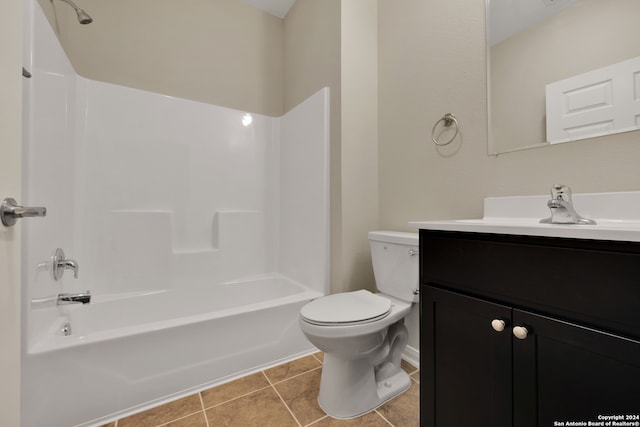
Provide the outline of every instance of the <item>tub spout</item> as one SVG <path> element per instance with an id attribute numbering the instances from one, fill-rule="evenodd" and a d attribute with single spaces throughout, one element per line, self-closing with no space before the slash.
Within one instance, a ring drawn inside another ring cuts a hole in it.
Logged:
<path id="1" fill-rule="evenodd" d="M 85 293 L 61 293 L 57 295 L 57 305 L 80 304 L 86 304 L 90 303 L 91 299 L 91 294 L 89 290 Z"/>

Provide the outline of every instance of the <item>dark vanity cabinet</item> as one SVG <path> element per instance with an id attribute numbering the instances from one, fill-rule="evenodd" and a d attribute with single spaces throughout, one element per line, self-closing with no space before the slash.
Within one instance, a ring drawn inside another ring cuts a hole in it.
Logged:
<path id="1" fill-rule="evenodd" d="M 504 427 L 620 425 L 640 426 L 640 243 L 420 230 L 420 300 L 421 426 L 454 427 L 469 426 Z"/>

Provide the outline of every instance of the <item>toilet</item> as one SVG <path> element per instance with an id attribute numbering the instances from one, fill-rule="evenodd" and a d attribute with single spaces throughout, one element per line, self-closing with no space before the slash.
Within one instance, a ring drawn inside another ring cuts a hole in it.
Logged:
<path id="1" fill-rule="evenodd" d="M 319 298 L 308 303 L 301 308 L 299 322 L 302 331 L 312 344 L 324 352 L 324 358 L 318 402 L 323 411 L 332 417 L 340 419 L 354 418 L 373 410 L 408 389 L 411 384 L 410 378 L 400 367 L 401 355 L 408 341 L 408 331 L 403 322 L 418 299 L 417 293 L 419 280 L 418 233 L 376 231 L 368 233 L 375 279 L 379 294 L 364 290 L 334 294 Z"/>

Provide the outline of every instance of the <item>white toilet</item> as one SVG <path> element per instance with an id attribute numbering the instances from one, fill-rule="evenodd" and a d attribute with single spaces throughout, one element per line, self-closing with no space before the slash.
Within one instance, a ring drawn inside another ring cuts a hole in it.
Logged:
<path id="1" fill-rule="evenodd" d="M 302 330 L 311 343 L 324 352 L 324 358 L 318 403 L 327 414 L 335 418 L 345 419 L 357 417 L 374 409 L 408 389 L 412 382 L 400 366 L 401 355 L 407 343 L 408 332 L 403 320 L 418 299 L 417 291 L 419 282 L 418 233 L 388 232 L 369 232 L 373 267 L 377 287 L 380 292 L 375 294 L 365 290 L 335 294 L 319 298 L 302 307 L 299 322 Z"/>

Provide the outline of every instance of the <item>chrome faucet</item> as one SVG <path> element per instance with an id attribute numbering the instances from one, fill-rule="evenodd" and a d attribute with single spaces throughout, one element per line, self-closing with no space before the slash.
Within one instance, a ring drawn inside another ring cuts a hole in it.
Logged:
<path id="1" fill-rule="evenodd" d="M 56 305 L 80 304 L 87 304 L 91 302 L 91 295 L 90 291 L 83 293 L 61 293 L 57 295 Z"/>
<path id="2" fill-rule="evenodd" d="M 551 189 L 551 198 L 547 203 L 552 215 L 548 218 L 540 220 L 540 223 L 561 224 L 577 224 L 594 225 L 597 223 L 593 220 L 584 218 L 577 213 L 573 206 L 571 196 L 571 190 L 567 185 L 554 184 Z"/>
<path id="3" fill-rule="evenodd" d="M 78 278 L 79 265 L 77 261 L 70 259 L 66 259 L 63 250 L 58 247 L 54 252 L 51 257 L 51 275 L 54 280 L 57 281 L 61 279 L 66 269 L 72 270 L 74 274 L 74 278 Z"/>
<path id="4" fill-rule="evenodd" d="M 79 266 L 77 262 L 77 261 L 70 259 L 66 259 L 59 261 L 55 266 L 59 269 L 69 269 L 73 271 L 74 277 L 74 278 L 78 279 L 78 274 Z"/>

